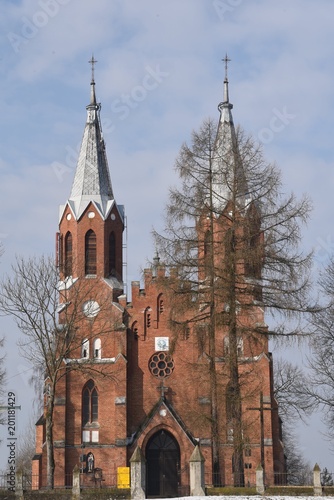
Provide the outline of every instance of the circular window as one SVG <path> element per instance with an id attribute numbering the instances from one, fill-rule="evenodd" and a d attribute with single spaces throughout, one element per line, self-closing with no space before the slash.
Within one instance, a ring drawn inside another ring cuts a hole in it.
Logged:
<path id="1" fill-rule="evenodd" d="M 152 375 L 158 378 L 165 378 L 171 375 L 174 369 L 174 362 L 172 358 L 168 353 L 164 352 L 158 352 L 153 354 L 149 361 L 149 368 Z"/>

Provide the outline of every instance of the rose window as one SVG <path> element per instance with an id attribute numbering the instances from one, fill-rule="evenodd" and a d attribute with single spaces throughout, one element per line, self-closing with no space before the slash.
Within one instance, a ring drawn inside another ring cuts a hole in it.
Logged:
<path id="1" fill-rule="evenodd" d="M 165 378 L 171 375 L 174 369 L 174 362 L 172 358 L 168 353 L 164 352 L 157 352 L 150 358 L 149 363 L 149 368 L 152 375 L 158 378 Z"/>

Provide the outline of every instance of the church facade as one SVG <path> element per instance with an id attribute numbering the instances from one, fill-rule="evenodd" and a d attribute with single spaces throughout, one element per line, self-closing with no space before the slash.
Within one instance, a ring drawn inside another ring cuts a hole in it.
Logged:
<path id="1" fill-rule="evenodd" d="M 67 322 L 67 310 L 76 316 L 71 347 L 64 359 L 64 369 L 56 387 L 53 429 L 55 464 L 55 486 L 70 486 L 73 468 L 78 465 L 82 473 L 82 484 L 90 485 L 94 472 L 99 471 L 107 484 L 116 484 L 118 472 L 129 465 L 132 454 L 139 447 L 146 461 L 146 495 L 153 497 L 175 496 L 189 493 L 189 462 L 197 445 L 204 459 L 205 483 L 209 485 L 218 483 L 215 474 L 219 474 L 219 484 L 235 485 L 235 436 L 229 426 L 229 411 L 226 395 L 228 385 L 227 356 L 229 346 L 224 325 L 218 326 L 216 334 L 216 371 L 221 380 L 217 403 L 219 442 L 219 471 L 215 470 L 213 456 L 212 407 L 208 363 L 194 328 L 188 327 L 175 343 L 170 318 L 175 314 L 173 293 L 167 282 L 173 278 L 156 256 L 152 267 L 144 271 L 144 287 L 137 281 L 131 282 L 131 300 L 124 294 L 123 277 L 123 234 L 125 223 L 124 207 L 116 202 L 110 177 L 100 121 L 100 105 L 96 102 L 94 77 L 92 78 L 90 103 L 87 107 L 87 117 L 71 193 L 66 203 L 60 209 L 57 248 L 61 295 L 59 311 L 60 324 Z M 263 324 L 264 336 L 257 333 L 237 341 L 239 372 L 244 374 L 241 405 L 243 425 L 242 444 L 242 485 L 255 484 L 255 470 L 260 463 L 265 470 L 267 482 L 274 484 L 275 478 L 286 471 L 277 406 L 274 398 L 272 356 L 268 348 L 263 308 L 256 299 L 247 319 L 248 326 Z M 33 474 L 38 476 L 37 488 L 45 487 L 47 470 L 44 414 L 36 424 L 36 454 L 33 461 Z M 228 84 L 226 78 L 224 101 L 220 107 L 220 119 L 217 135 L 231 136 L 235 133 L 228 96 Z M 207 231 L 205 217 L 198 231 Z M 223 258 L 217 242 L 217 258 Z M 199 247 L 199 255 L 207 250 Z"/>

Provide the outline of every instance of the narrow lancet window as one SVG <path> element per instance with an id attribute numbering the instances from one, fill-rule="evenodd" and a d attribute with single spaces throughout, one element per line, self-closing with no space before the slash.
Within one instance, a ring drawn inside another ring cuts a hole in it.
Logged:
<path id="1" fill-rule="evenodd" d="M 72 234 L 68 231 L 65 236 L 65 253 L 64 272 L 66 277 L 72 275 Z"/>
<path id="2" fill-rule="evenodd" d="M 98 393 L 97 389 L 93 380 L 89 380 L 86 384 L 83 389 L 82 396 L 82 425 L 83 427 L 98 421 Z"/>
<path id="3" fill-rule="evenodd" d="M 111 232 L 109 236 L 109 275 L 114 276 L 116 275 L 116 242 L 115 233 Z"/>
<path id="4" fill-rule="evenodd" d="M 89 230 L 86 234 L 85 239 L 85 275 L 96 275 L 97 267 L 97 256 L 96 239 L 96 235 L 93 230 Z"/>

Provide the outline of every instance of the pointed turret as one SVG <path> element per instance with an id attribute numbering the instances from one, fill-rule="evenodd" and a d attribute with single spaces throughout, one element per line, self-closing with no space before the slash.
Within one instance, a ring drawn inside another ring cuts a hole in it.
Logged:
<path id="1" fill-rule="evenodd" d="M 214 207 L 220 212 L 231 198 L 233 193 L 240 205 L 245 206 L 248 190 L 244 172 L 239 153 L 237 137 L 234 125 L 232 114 L 233 105 L 229 102 L 229 92 L 227 70 L 227 63 L 230 61 L 226 55 L 223 61 L 225 62 L 225 74 L 223 100 L 218 106 L 220 116 L 213 155 L 212 162 L 212 186 Z"/>
<path id="2" fill-rule="evenodd" d="M 102 277 L 107 280 L 109 285 L 119 294 L 123 287 L 122 278 L 123 263 L 122 250 L 122 235 L 124 228 L 124 207 L 115 202 L 100 121 L 100 113 L 101 105 L 97 102 L 95 91 L 94 68 L 96 61 L 92 56 L 92 75 L 90 87 L 90 102 L 86 107 L 88 113 L 71 192 L 66 204 L 60 207 L 59 250 L 61 269 L 64 276 L 83 276 Z"/>
<path id="3" fill-rule="evenodd" d="M 77 164 L 76 171 L 69 200 L 71 207 L 76 218 L 79 219 L 90 201 L 95 203 L 103 218 L 107 216 L 114 199 L 103 137 L 101 127 L 99 113 L 101 106 L 96 102 L 95 89 L 95 83 L 93 79 L 91 82 L 91 95 L 90 104 L 86 107 L 87 111 L 87 118 Z"/>

